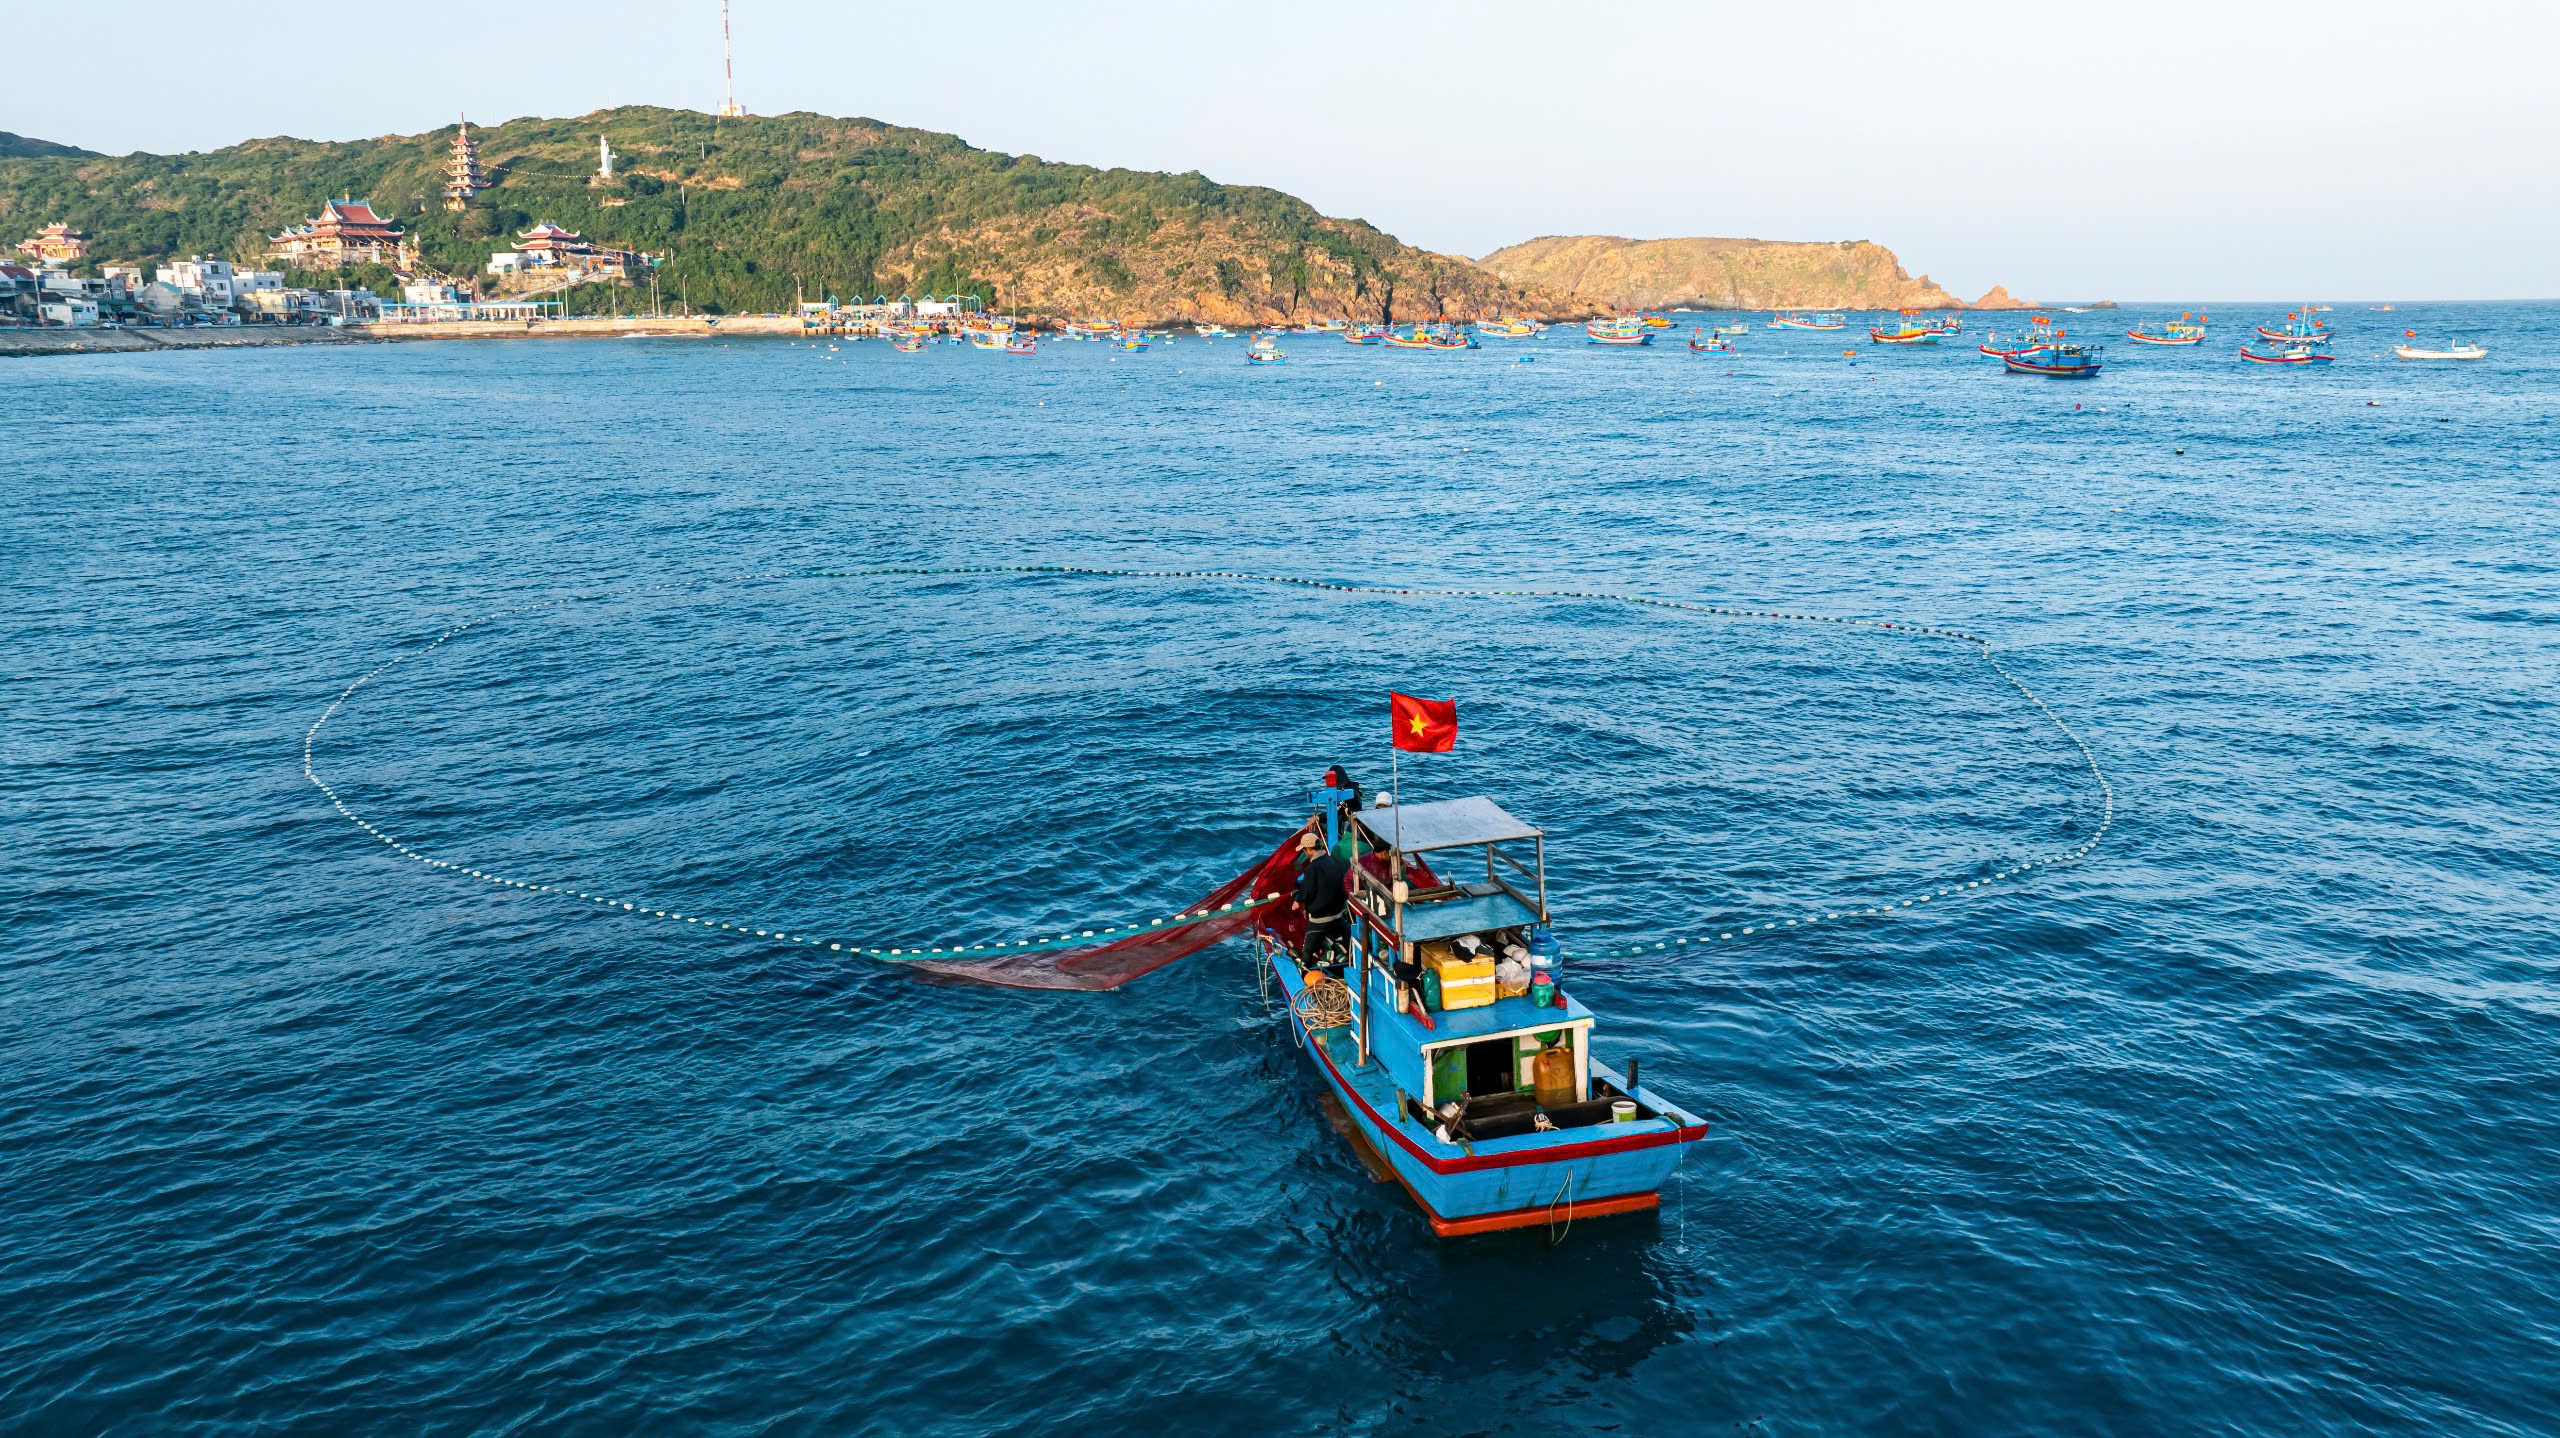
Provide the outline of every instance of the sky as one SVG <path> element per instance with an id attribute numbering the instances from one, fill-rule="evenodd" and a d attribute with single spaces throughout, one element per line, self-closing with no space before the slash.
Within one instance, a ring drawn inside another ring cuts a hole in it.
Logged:
<path id="1" fill-rule="evenodd" d="M 1996 285 L 2038 300 L 2494 299 L 2560 295 L 2560 6 L 2487 3 L 1862 4 L 1541 4 L 1302 0 L 1285 6 L 732 0 L 738 100 L 757 115 L 806 110 L 953 132 L 981 148 L 1272 186 L 1425 247 L 1473 256 L 1544 233 L 1875 240 L 1968 300 Z M 282 46 L 274 20 L 204 23 L 201 6 L 141 0 L 48 65 L 14 68 L 0 88 L 0 128 L 109 152 L 206 150 L 264 134 L 338 140 L 642 103 L 711 110 L 721 101 L 719 0 L 627 0 L 542 11 L 515 0 L 446 0 L 431 12 L 361 6 Z M 99 83 L 89 43 L 109 37 L 182 36 L 187 63 L 159 81 Z"/>

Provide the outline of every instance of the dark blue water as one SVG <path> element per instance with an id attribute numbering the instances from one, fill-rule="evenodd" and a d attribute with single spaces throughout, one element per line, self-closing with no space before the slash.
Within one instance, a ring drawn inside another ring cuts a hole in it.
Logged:
<path id="1" fill-rule="evenodd" d="M 2558 306 L 2337 312 L 2343 360 L 2318 374 L 2240 366 L 2230 322 L 2204 350 L 2112 351 L 2095 383 L 2006 378 L 1968 349 L 1841 356 L 1842 337 L 1753 331 L 1739 357 L 1587 350 L 1570 333 L 1448 357 L 1293 338 L 1287 367 L 1248 370 L 1235 343 L 1002 355 L 766 342 L 495 343 L 64 358 L 1 365 L 7 719 L 0 771 L 0 1427 L 36 1432 L 657 1431 L 2551 1432 L 2560 1429 L 2559 545 Z M 1899 900 L 2076 848 L 2096 832 L 2097 786 L 2072 744 L 1964 646 L 1574 601 L 1366 597 L 1206 580 L 770 578 L 895 564 L 1218 568 L 1393 585 L 1601 589 L 1970 629 L 2089 742 L 2116 789 L 2117 821 L 2086 860 L 1884 918 L 1572 967 L 1600 1047 L 1716 1122 L 1651 1217 L 1445 1245 L 1345 1152 L 1238 943 L 1099 996 L 958 989 L 751 929 L 930 947 L 1168 914 L 1269 847 L 1327 762 L 1383 781 L 1383 688 L 1459 699 L 1461 748 L 1408 768 L 1411 798 L 1485 791 L 1549 829 L 1560 926 L 1577 952 Z M 405 652 L 321 731 L 314 766 L 384 833 L 458 865 L 747 926 L 744 937 L 424 869 L 347 822 L 302 775 L 303 735 L 348 682 Z M 2425 367 L 2380 356 L 2402 325 L 2491 344 L 2488 362 Z"/>

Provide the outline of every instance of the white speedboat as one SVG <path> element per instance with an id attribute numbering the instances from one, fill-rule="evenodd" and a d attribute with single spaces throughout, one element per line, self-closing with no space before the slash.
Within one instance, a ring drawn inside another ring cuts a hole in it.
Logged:
<path id="1" fill-rule="evenodd" d="M 2395 354 L 2404 359 L 2417 360 L 2472 360 L 2485 358 L 2488 353 L 2487 348 L 2473 344 L 2458 344 L 2446 349 L 2427 349 L 2408 344 L 2402 344 L 2394 347 Z"/>

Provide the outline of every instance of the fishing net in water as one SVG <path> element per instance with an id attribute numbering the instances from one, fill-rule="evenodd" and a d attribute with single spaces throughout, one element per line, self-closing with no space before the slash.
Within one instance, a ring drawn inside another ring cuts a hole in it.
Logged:
<path id="1" fill-rule="evenodd" d="M 947 979 L 1021 989 L 1098 991 L 1111 989 L 1264 923 L 1280 931 L 1293 922 L 1298 937 L 1303 937 L 1303 916 L 1290 909 L 1287 902 L 1295 882 L 1293 863 L 1297 835 L 1294 831 L 1277 849 L 1160 926 L 1092 943 L 967 957 L 912 961 L 915 970 Z"/>
<path id="2" fill-rule="evenodd" d="M 979 956 L 906 961 L 916 970 L 943 979 L 1022 989 L 1097 991 L 1111 989 L 1249 930 L 1263 932 L 1295 954 L 1304 948 L 1306 916 L 1290 903 L 1296 880 L 1297 831 L 1269 855 L 1160 926 L 1088 944 L 1029 949 Z M 1436 887 L 1440 881 L 1423 862 L 1407 859 L 1408 878 L 1421 887 Z M 1384 854 L 1363 853 L 1360 864 L 1383 882 L 1388 868 Z"/>

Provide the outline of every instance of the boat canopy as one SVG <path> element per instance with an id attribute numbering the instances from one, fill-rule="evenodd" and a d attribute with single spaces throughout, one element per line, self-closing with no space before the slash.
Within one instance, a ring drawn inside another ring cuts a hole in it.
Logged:
<path id="1" fill-rule="evenodd" d="M 1524 839 L 1543 839 L 1543 831 L 1525 823 L 1486 797 L 1475 797 L 1365 809 L 1357 812 L 1355 820 L 1377 850 L 1416 854 L 1453 848 L 1504 843 Z"/>

